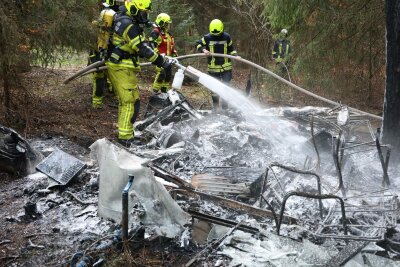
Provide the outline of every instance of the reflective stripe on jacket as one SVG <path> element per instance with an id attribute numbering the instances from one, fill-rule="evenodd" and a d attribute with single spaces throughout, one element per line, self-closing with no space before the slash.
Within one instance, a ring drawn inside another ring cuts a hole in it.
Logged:
<path id="1" fill-rule="evenodd" d="M 228 33 L 224 32 L 218 36 L 210 34 L 205 35 L 201 40 L 196 41 L 196 48 L 200 53 L 204 49 L 206 49 L 212 53 L 219 53 L 229 55 L 237 55 L 237 52 L 235 51 L 231 37 Z M 227 58 L 217 57 L 208 57 L 208 72 L 221 72 L 229 70 L 232 70 L 232 64 L 231 60 Z"/>
<path id="2" fill-rule="evenodd" d="M 128 16 L 124 11 L 116 15 L 114 19 L 113 33 L 111 42 L 114 47 L 107 65 L 119 65 L 117 66 L 140 70 L 139 61 L 139 56 L 147 58 L 150 62 L 154 62 L 158 59 L 158 54 L 145 44 L 145 36 L 143 30 L 137 22 L 132 17 Z"/>
<path id="3" fill-rule="evenodd" d="M 158 28 L 154 28 L 154 29 L 150 35 L 149 40 L 149 41 L 155 43 L 154 47 L 157 49 L 158 53 L 163 54 L 169 56 L 173 56 L 176 54 L 175 47 L 175 43 L 173 35 L 168 32 L 165 32 L 160 29 L 162 28 L 156 27 Z"/>
<path id="4" fill-rule="evenodd" d="M 287 56 L 290 54 L 291 50 L 290 42 L 286 39 L 279 39 L 275 41 L 273 50 L 272 54 L 274 59 L 278 62 L 287 61 Z"/>

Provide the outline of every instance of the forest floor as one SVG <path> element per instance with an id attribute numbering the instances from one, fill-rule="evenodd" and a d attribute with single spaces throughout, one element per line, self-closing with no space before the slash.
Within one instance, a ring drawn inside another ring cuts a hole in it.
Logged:
<path id="1" fill-rule="evenodd" d="M 62 84 L 64 80 L 85 65 L 64 68 L 50 69 L 34 67 L 28 72 L 23 74 L 23 78 L 13 97 L 12 103 L 14 108 L 8 120 L 0 122 L 4 126 L 12 128 L 29 141 L 34 142 L 39 140 L 45 144 L 44 151 L 39 151 L 47 157 L 49 146 L 55 146 L 72 155 L 84 161 L 89 161 L 89 146 L 97 140 L 103 138 L 116 141 L 117 133 L 117 127 L 118 101 L 112 92 L 107 92 L 102 109 L 93 109 L 91 104 L 92 92 L 91 76 L 87 76 L 73 81 L 66 85 Z M 47 197 L 44 215 L 34 219 L 24 217 L 24 206 L 38 188 L 46 187 L 47 183 L 42 177 L 14 177 L 0 171 L 0 230 L 0 266 L 54 266 L 59 265 L 68 266 L 68 261 L 81 244 L 76 245 L 77 239 L 66 233 L 55 223 L 49 223 L 49 215 L 53 220 L 61 220 L 59 207 L 65 204 L 70 206 L 73 211 L 75 205 L 68 202 L 68 198 L 56 199 L 55 207 L 49 206 Z M 142 266 L 158 266 L 186 258 L 178 255 L 179 250 L 173 255 L 165 256 L 162 240 L 157 239 L 151 245 L 147 244 L 138 251 L 133 252 L 135 259 L 125 254 L 120 259 L 117 255 L 110 266 L 117 266 L 122 262 L 133 261 Z M 181 91 L 195 108 L 201 108 L 206 109 L 211 107 L 211 96 L 205 88 L 189 83 L 184 85 Z M 152 94 L 151 86 L 154 73 L 152 69 L 145 69 L 139 74 L 141 98 L 141 108 L 139 120 L 143 118 L 143 114 L 149 98 Z M 83 190 L 93 175 L 85 173 L 80 181 L 71 183 L 68 190 L 78 192 Z M 238 80 L 245 84 L 245 78 L 239 75 Z M 24 94 L 18 95 L 22 90 Z M 62 194 L 62 190 L 57 193 Z"/>
<path id="2" fill-rule="evenodd" d="M 92 86 L 90 77 L 80 78 L 66 85 L 63 84 L 63 80 L 84 66 L 75 66 L 67 68 L 48 69 L 34 67 L 28 72 L 23 74 L 23 79 L 17 94 L 23 89 L 25 98 L 14 95 L 12 104 L 16 107 L 7 121 L 0 121 L 3 125 L 14 129 L 28 140 L 47 140 L 57 138 L 62 138 L 79 146 L 82 150 L 77 149 L 69 151 L 73 155 L 87 157 L 89 152 L 88 147 L 97 140 L 105 137 L 115 141 L 117 134 L 117 101 L 114 95 L 108 92 L 102 109 L 93 109 L 91 105 Z M 64 244 L 65 237 L 57 227 L 53 228 L 46 224 L 41 225 L 40 221 L 31 220 L 19 221 L 19 216 L 28 198 L 26 192 L 27 180 L 0 173 L 0 230 L 0 266 L 54 266 L 54 260 L 68 259 L 73 251 Z M 211 107 L 211 95 L 207 90 L 192 83 L 186 83 L 181 91 L 195 108 L 207 109 Z M 153 74 L 153 70 L 146 69 L 139 75 L 141 95 L 141 112 L 139 119 L 143 118 L 143 112 L 152 93 L 151 86 Z M 252 92 L 252 97 L 272 105 L 293 105 L 304 102 L 302 97 L 283 93 L 285 101 L 274 101 L 270 94 L 264 93 L 259 89 Z M 155 240 L 159 247 L 159 255 L 152 255 L 157 259 L 152 263 L 147 262 L 146 266 L 158 266 L 161 262 L 167 262 L 180 257 L 178 253 L 174 255 L 164 255 L 160 240 Z M 249 70 L 234 71 L 234 87 L 245 89 Z M 134 253 L 136 258 L 129 257 L 124 259 L 136 261 L 137 265 L 143 264 L 143 259 L 149 260 L 149 254 L 154 253 L 144 248 Z M 81 181 L 73 185 L 74 190 L 78 191 L 88 181 Z M 39 257 L 47 258 L 42 261 L 36 261 Z M 115 267 L 119 260 L 117 258 Z"/>

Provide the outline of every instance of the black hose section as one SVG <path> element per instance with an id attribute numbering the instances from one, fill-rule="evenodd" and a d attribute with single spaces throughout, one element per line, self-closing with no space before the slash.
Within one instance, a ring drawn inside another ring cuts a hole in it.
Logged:
<path id="1" fill-rule="evenodd" d="M 340 201 L 342 216 L 342 221 L 343 225 L 344 233 L 346 236 L 348 234 L 347 229 L 346 216 L 345 212 L 345 208 L 343 199 L 335 195 L 328 195 L 330 194 L 324 195 L 316 195 L 308 193 L 302 192 L 297 192 L 293 191 L 291 192 L 290 192 L 285 195 L 283 200 L 279 218 L 277 230 L 277 234 L 280 235 L 280 229 L 283 219 L 283 215 L 285 208 L 286 202 L 290 197 L 295 196 L 303 197 L 307 198 L 318 199 L 322 200 L 323 199 L 336 199 Z"/>
<path id="2" fill-rule="evenodd" d="M 295 173 L 307 175 L 315 176 L 317 181 L 317 187 L 319 195 L 322 195 L 321 182 L 321 177 L 317 174 L 313 172 L 305 170 L 296 169 L 295 167 L 288 166 L 275 162 L 274 162 L 269 165 L 269 168 L 276 167 L 278 167 Z M 322 202 L 323 201 L 319 200 L 319 206 L 320 216 L 322 220 L 323 214 L 323 207 Z"/>

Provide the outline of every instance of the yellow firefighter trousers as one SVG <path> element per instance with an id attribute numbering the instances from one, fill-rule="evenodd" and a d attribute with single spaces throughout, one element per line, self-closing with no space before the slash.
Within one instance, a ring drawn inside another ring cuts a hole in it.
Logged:
<path id="1" fill-rule="evenodd" d="M 134 133 L 134 129 L 132 119 L 137 116 L 139 110 L 135 110 L 136 105 L 134 104 L 139 102 L 139 96 L 138 81 L 136 77 L 136 71 L 130 68 L 126 68 L 118 66 L 108 65 L 108 76 L 110 79 L 115 93 L 118 99 L 118 138 L 123 140 L 127 140 L 133 137 Z"/>
<path id="2" fill-rule="evenodd" d="M 161 72 L 161 68 L 157 67 L 156 68 L 156 75 L 155 79 L 153 83 L 153 91 L 157 93 L 161 91 L 161 92 L 165 93 L 166 92 L 170 89 L 170 83 L 165 81 L 165 79 L 159 81 L 160 74 Z"/>
<path id="3" fill-rule="evenodd" d="M 93 84 L 92 103 L 93 108 L 101 108 L 103 104 L 104 94 L 105 94 L 106 80 L 106 76 L 104 71 L 100 71 L 98 72 L 94 72 L 92 76 Z"/>

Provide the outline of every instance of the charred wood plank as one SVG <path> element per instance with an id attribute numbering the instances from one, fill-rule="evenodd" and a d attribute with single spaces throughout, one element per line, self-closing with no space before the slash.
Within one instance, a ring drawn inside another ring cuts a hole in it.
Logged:
<path id="1" fill-rule="evenodd" d="M 262 209 L 243 203 L 233 200 L 222 197 L 209 194 L 201 191 L 193 190 L 181 189 L 183 190 L 179 190 L 179 193 L 192 197 L 194 196 L 198 196 L 203 199 L 213 202 L 213 203 L 222 207 L 244 212 L 255 217 L 262 218 L 269 217 L 273 218 L 273 212 L 268 210 Z M 295 224 L 297 220 L 291 216 L 283 215 L 283 222 L 291 224 Z"/>
<path id="2" fill-rule="evenodd" d="M 150 169 L 154 171 L 155 175 L 160 177 L 164 179 L 169 182 L 176 184 L 179 188 L 183 189 L 187 188 L 191 190 L 195 190 L 194 189 L 191 184 L 187 182 L 183 179 L 179 177 L 176 175 L 172 174 L 160 167 L 151 162 L 150 162 L 146 164 Z"/>
<path id="3" fill-rule="evenodd" d="M 192 209 L 189 209 L 188 212 L 193 218 L 195 218 L 215 224 L 228 227 L 233 227 L 233 226 L 237 225 L 237 222 L 225 219 L 210 215 L 202 213 Z M 241 225 L 236 229 L 246 232 L 254 234 L 260 234 L 259 229 L 249 226 L 245 225 Z"/>

